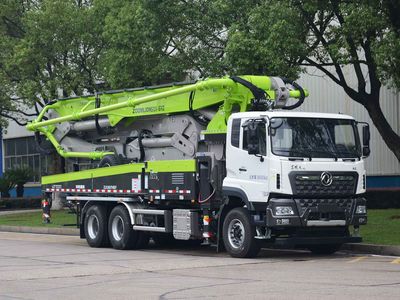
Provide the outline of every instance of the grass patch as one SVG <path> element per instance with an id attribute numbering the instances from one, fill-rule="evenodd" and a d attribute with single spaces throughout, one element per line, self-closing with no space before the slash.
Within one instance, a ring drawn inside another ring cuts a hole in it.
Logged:
<path id="1" fill-rule="evenodd" d="M 400 245 L 400 209 L 369 209 L 368 212 L 368 224 L 360 227 L 360 232 L 364 243 L 378 244 L 391 245 Z"/>
<path id="2" fill-rule="evenodd" d="M 42 217 L 42 212 L 40 211 L 25 213 L 13 214 L 0 216 L 0 225 L 20 226 L 43 227 L 62 227 L 67 224 L 76 224 L 76 215 L 70 213 L 66 210 L 62 210 L 58 211 L 51 211 L 51 224 L 43 224 Z M 71 225 L 67 227 L 75 228 L 76 227 Z"/>

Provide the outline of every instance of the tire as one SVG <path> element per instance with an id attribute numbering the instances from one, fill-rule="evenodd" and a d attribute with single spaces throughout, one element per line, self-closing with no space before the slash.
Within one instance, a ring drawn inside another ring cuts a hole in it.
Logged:
<path id="1" fill-rule="evenodd" d="M 235 208 L 229 212 L 226 216 L 224 220 L 223 227 L 223 239 L 225 247 L 227 251 L 232 257 L 245 258 L 249 258 L 257 256 L 260 250 L 260 245 L 258 241 L 254 238 L 255 234 L 255 226 L 251 224 L 250 219 L 250 215 L 247 209 L 241 208 Z"/>
<path id="2" fill-rule="evenodd" d="M 118 205 L 111 211 L 108 223 L 108 231 L 109 239 L 113 248 L 120 250 L 133 249 L 137 248 L 139 235 L 138 232 L 133 230 L 129 214 L 125 207 Z"/>
<path id="3" fill-rule="evenodd" d="M 115 166 L 120 164 L 121 163 L 119 157 L 114 155 L 105 155 L 101 160 L 98 166 L 99 168 L 106 167 Z"/>
<path id="4" fill-rule="evenodd" d="M 108 228 L 108 223 L 107 208 L 103 206 L 99 205 L 93 205 L 87 210 L 85 218 L 84 225 L 85 236 L 88 244 L 92 247 L 104 247 L 109 245 L 108 233 L 107 226 Z"/>
<path id="5" fill-rule="evenodd" d="M 329 255 L 333 254 L 339 250 L 341 248 L 342 244 L 327 244 L 323 245 L 311 245 L 307 247 L 313 254 L 320 255 Z"/>

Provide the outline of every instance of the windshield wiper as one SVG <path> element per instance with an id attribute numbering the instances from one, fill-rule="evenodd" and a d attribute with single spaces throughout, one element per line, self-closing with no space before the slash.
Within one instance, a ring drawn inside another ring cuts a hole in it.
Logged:
<path id="1" fill-rule="evenodd" d="M 346 159 L 355 159 L 360 158 L 360 154 L 355 151 L 338 151 L 338 153 L 342 156 L 339 158 Z"/>
<path id="2" fill-rule="evenodd" d="M 276 150 L 277 152 L 281 152 L 290 153 L 290 155 L 289 160 L 293 160 L 297 158 L 295 157 L 291 157 L 296 154 L 295 153 L 303 157 L 305 157 L 309 159 L 311 162 L 312 158 L 310 154 L 309 156 L 309 153 L 304 152 L 300 150 L 290 150 L 282 149 L 280 150 Z"/>
<path id="3" fill-rule="evenodd" d="M 338 153 L 332 152 L 333 151 L 321 150 L 316 150 L 312 149 L 312 151 L 310 148 L 310 151 L 314 153 L 328 154 L 331 156 L 328 158 L 334 158 L 337 162 L 338 158 Z"/>

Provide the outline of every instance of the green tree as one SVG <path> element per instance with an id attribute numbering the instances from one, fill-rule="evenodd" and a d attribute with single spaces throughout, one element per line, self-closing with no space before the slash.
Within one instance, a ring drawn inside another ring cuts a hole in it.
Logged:
<path id="1" fill-rule="evenodd" d="M 10 190 L 15 187 L 15 183 L 14 178 L 11 172 L 9 171 L 5 171 L 0 178 L 0 197 L 9 198 L 10 196 Z"/>
<path id="2" fill-rule="evenodd" d="M 19 108 L 21 102 L 30 105 L 41 105 L 53 99 L 78 94 L 82 94 L 84 90 L 92 93 L 96 88 L 96 81 L 102 78 L 97 71 L 99 54 L 103 48 L 103 41 L 101 37 L 101 28 L 98 24 L 96 15 L 89 1 L 69 0 L 40 0 L 34 1 L 22 0 L 18 1 L 4 0 L 1 5 L 0 32 L 0 45 L 5 51 L 0 54 L 0 104 L 2 108 L 2 116 L 14 118 L 18 120 L 18 116 L 31 116 Z"/>
<path id="3" fill-rule="evenodd" d="M 254 1 L 248 1 L 248 14 L 230 28 L 226 56 L 232 69 L 254 73 L 272 70 L 272 74 L 279 74 L 279 70 L 284 69 L 284 65 L 293 67 L 292 72 L 287 73 L 292 77 L 296 77 L 304 66 L 317 68 L 342 88 L 351 99 L 364 106 L 387 146 L 400 162 L 400 136 L 393 130 L 382 112 L 380 100 L 380 91 L 383 83 L 400 89 L 398 66 L 400 61 L 400 28 L 398 18 L 400 11 L 398 1 L 360 1 L 314 0 L 303 1 L 293 0 L 280 1 L 266 0 L 255 4 Z M 344 70 L 350 66 L 355 73 L 356 83 L 352 85 Z"/>
<path id="4" fill-rule="evenodd" d="M 33 175 L 33 170 L 26 166 L 19 166 L 18 168 L 10 170 L 7 171 L 7 173 L 12 180 L 15 185 L 16 189 L 16 197 L 23 197 L 24 191 L 24 186 L 28 181 L 32 179 Z"/>
<path id="5" fill-rule="evenodd" d="M 159 18 L 155 15 L 148 12 L 144 7 L 142 1 L 121 1 L 117 0 L 111 1 L 103 0 L 95 1 L 95 7 L 99 9 L 107 8 L 107 12 L 104 19 L 104 24 L 103 38 L 108 42 L 101 58 L 101 62 L 100 67 L 108 83 L 114 88 L 130 87 L 157 83 L 170 76 L 172 80 L 181 79 L 183 75 L 175 73 L 176 68 L 172 62 L 175 58 L 169 55 L 168 42 L 168 35 Z"/>
<path id="6" fill-rule="evenodd" d="M 179 63 L 181 70 L 196 70 L 203 76 L 231 73 L 241 74 L 248 73 L 286 76 L 295 79 L 304 70 L 304 66 L 317 68 L 342 88 L 352 99 L 365 107 L 387 146 L 400 161 L 400 138 L 387 121 L 381 109 L 380 91 L 383 83 L 398 89 L 400 89 L 400 77 L 398 67 L 400 60 L 400 24 L 398 17 L 400 10 L 400 2 L 393 0 L 347 1 L 333 0 L 282 0 L 234 0 L 162 1 L 143 0 L 138 1 L 152 18 L 162 24 L 161 29 L 165 35 L 164 44 L 168 40 L 168 48 L 174 49 L 170 53 Z M 356 84 L 352 84 L 344 69 L 350 67 L 355 72 Z"/>
<path id="7" fill-rule="evenodd" d="M 286 76 L 292 79 L 297 78 L 305 66 L 317 68 L 342 88 L 352 99 L 365 107 L 386 144 L 400 161 L 400 138 L 387 121 L 381 109 L 379 93 L 383 83 L 400 89 L 400 76 L 398 70 L 400 59 L 400 24 L 398 17 L 400 10 L 398 1 L 392 0 L 346 1 L 332 0 L 201 0 L 195 1 L 177 0 L 27 0 L 4 0 L 0 6 L 0 46 L 5 50 L 0 53 L 0 114 L 4 116 L 18 109 L 17 102 L 40 103 L 58 97 L 60 92 L 65 96 L 80 94 L 85 90 L 92 92 L 99 88 L 98 83 L 104 81 L 103 87 L 115 88 L 150 84 L 181 80 L 195 71 L 202 77 L 219 75 L 248 73 Z M 350 68 L 354 71 L 357 82 L 352 85 L 343 68 Z"/>
<path id="8" fill-rule="evenodd" d="M 15 44 L 23 37 L 25 33 L 22 22 L 22 17 L 29 8 L 30 4 L 26 1 L 19 1 L 5 0 L 0 3 L 0 50 L 1 48 L 0 57 L 0 127 L 5 125 L 6 121 L 6 118 L 10 116 L 10 112 L 16 110 L 16 103 L 17 101 L 14 88 L 16 79 L 12 69 L 7 66 L 13 54 L 13 49 Z"/>

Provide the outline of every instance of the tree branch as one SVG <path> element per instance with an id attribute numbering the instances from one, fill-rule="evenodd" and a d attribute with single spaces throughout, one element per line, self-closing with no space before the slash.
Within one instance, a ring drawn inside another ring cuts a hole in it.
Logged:
<path id="1" fill-rule="evenodd" d="M 332 79 L 336 83 L 341 86 L 342 86 L 345 91 L 352 99 L 361 104 L 364 105 L 365 99 L 355 90 L 348 86 L 347 82 L 340 65 L 334 57 L 329 51 L 329 45 L 328 41 L 324 37 L 324 32 L 321 32 L 315 24 L 313 16 L 310 16 L 303 8 L 299 3 L 296 3 L 299 10 L 307 21 L 312 31 L 316 36 L 317 39 L 321 41 L 322 44 L 328 53 L 332 62 L 339 79 L 330 72 L 323 67 L 314 65 Z M 309 61 L 307 62 L 318 64 L 311 60 L 311 62 Z"/>
<path id="2" fill-rule="evenodd" d="M 9 112 L 12 112 L 21 114 L 28 117 L 37 116 L 39 115 L 36 113 L 26 113 L 18 109 L 8 109 Z"/>
<path id="3" fill-rule="evenodd" d="M 341 85 L 341 81 L 332 73 L 325 68 L 319 63 L 314 61 L 309 58 L 307 58 L 303 59 L 309 63 L 309 64 L 306 65 L 315 67 L 324 73 L 336 83 L 336 84 Z"/>
<path id="4" fill-rule="evenodd" d="M 0 112 L 0 116 L 10 119 L 17 123 L 18 125 L 22 126 L 26 126 L 27 124 L 27 122 L 22 122 L 18 120 L 18 119 L 3 112 Z"/>
<path id="5" fill-rule="evenodd" d="M 319 62 L 318 64 L 322 66 L 334 66 L 337 64 L 332 62 L 330 63 L 325 63 Z M 359 63 L 361 63 L 367 65 L 368 65 L 367 61 L 361 60 L 356 61 Z M 300 65 L 306 66 L 310 66 L 310 64 L 308 64 L 300 63 Z M 348 62 L 351 63 L 353 63 L 353 61 Z"/>
<path id="6" fill-rule="evenodd" d="M 377 73 L 376 66 L 374 59 L 371 52 L 370 46 L 371 42 L 369 37 L 368 36 L 365 42 L 362 46 L 364 50 L 366 58 L 369 63 L 368 64 L 369 76 L 371 87 L 371 94 L 374 98 L 379 99 L 379 94 L 381 86 L 382 85 Z"/>
<path id="7" fill-rule="evenodd" d="M 350 51 L 349 51 L 353 61 L 352 63 L 357 77 L 358 83 L 358 91 L 361 93 L 365 94 L 366 92 L 366 83 L 363 72 L 362 72 L 360 64 L 357 62 L 358 60 L 357 48 L 353 39 L 349 34 L 345 34 L 345 38 L 348 45 L 349 45 Z M 344 26 L 345 22 L 344 18 L 340 12 L 339 3 L 339 2 L 335 0 L 331 0 L 333 10 L 339 22 L 342 27 Z"/>

